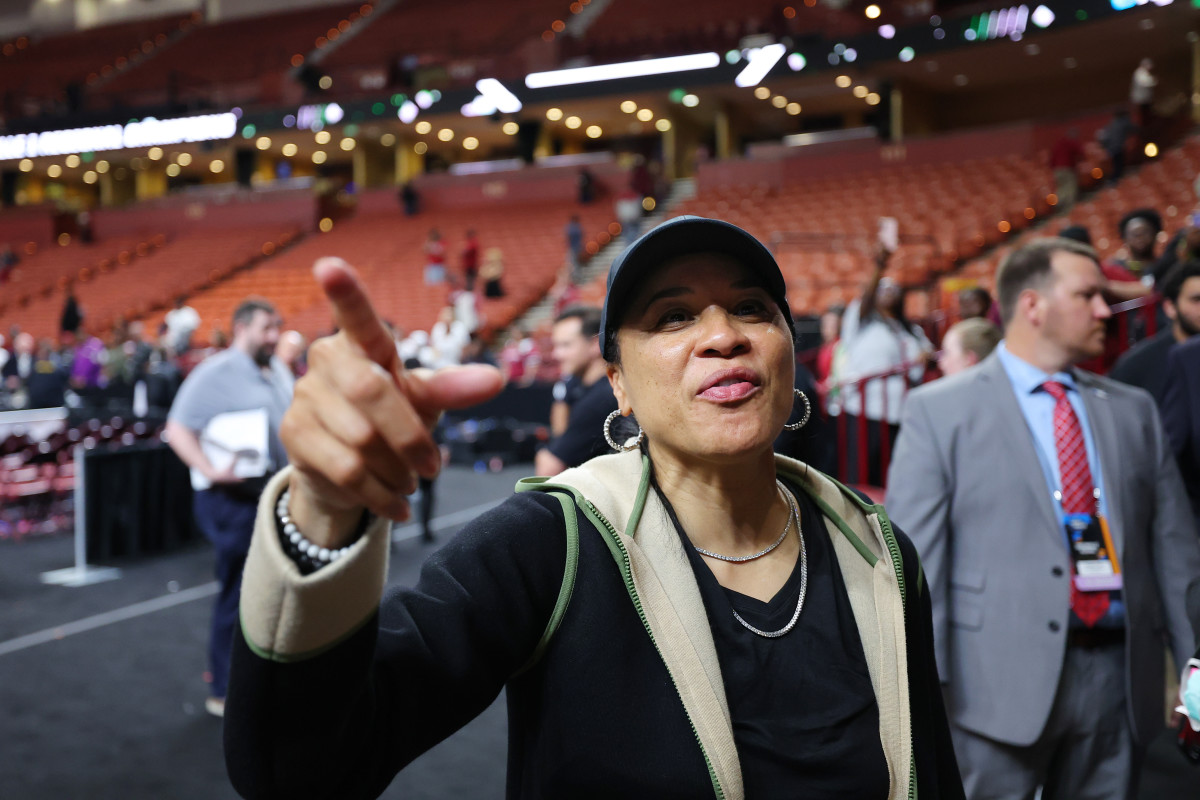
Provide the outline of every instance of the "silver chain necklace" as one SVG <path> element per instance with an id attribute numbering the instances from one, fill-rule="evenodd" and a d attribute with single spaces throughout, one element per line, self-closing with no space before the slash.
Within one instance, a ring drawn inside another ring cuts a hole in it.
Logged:
<path id="1" fill-rule="evenodd" d="M 694 549 L 702 555 L 730 563 L 743 563 L 758 559 L 770 553 L 783 543 L 791 527 L 793 519 L 796 515 L 794 503 L 780 481 L 777 478 L 777 488 L 781 495 L 789 505 L 789 515 L 785 527 L 779 537 L 775 542 L 764 549 L 751 555 L 738 557 L 724 555 L 693 545 Z"/>
<path id="2" fill-rule="evenodd" d="M 793 516 L 796 520 L 800 549 L 801 584 L 796 609 L 790 621 L 782 628 L 776 631 L 763 631 L 751 625 L 742 618 L 735 609 L 731 609 L 735 618 L 740 624 L 753 633 L 766 638 L 777 638 L 786 634 L 796 625 L 802 610 L 806 596 L 807 582 L 807 565 L 805 541 L 794 497 L 780 486 L 784 490 L 790 506 L 789 526 Z"/>

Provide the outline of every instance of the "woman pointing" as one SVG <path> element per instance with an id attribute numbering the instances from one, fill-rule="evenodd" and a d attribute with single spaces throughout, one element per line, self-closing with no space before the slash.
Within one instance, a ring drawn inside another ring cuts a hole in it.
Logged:
<path id="1" fill-rule="evenodd" d="M 724 222 L 683 216 L 654 229 L 630 246 L 611 268 L 600 341 L 622 416 L 636 422 L 634 438 L 606 431 L 615 451 L 553 478 L 523 480 L 512 498 L 473 522 L 425 564 L 417 586 L 385 591 L 388 519 L 404 519 L 417 475 L 431 476 L 439 466 L 428 428 L 443 409 L 473 405 L 500 390 L 499 374 L 482 367 L 421 375 L 404 372 L 353 271 L 335 259 L 319 262 L 315 271 L 333 306 L 342 333 L 315 344 L 282 432 L 292 465 L 265 492 L 245 577 L 226 721 L 226 757 L 235 787 L 246 797 L 376 797 L 402 767 L 483 711 L 506 686 L 509 724 L 509 798 L 848 798 L 962 797 L 932 654 L 929 602 L 915 551 L 882 510 L 802 463 L 774 455 L 770 446 L 790 418 L 807 419 L 808 399 L 793 394 L 793 325 L 782 276 L 771 254 L 749 234 Z"/>

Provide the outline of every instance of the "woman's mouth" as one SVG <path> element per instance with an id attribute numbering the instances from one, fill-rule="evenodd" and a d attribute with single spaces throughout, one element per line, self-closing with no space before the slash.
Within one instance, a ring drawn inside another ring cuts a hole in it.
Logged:
<path id="1" fill-rule="evenodd" d="M 760 389 L 761 383 L 759 376 L 752 370 L 744 368 L 736 368 L 718 372 L 711 376 L 701 385 L 701 389 L 698 393 L 701 397 L 714 402 L 730 402 L 744 399 Z"/>

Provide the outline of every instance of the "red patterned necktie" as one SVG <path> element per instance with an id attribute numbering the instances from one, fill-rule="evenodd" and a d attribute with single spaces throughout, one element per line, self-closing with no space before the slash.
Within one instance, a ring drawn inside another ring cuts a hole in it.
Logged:
<path id="1" fill-rule="evenodd" d="M 1066 388 L 1060 382 L 1048 381 L 1041 385 L 1055 400 L 1054 418 L 1054 430 L 1061 484 L 1061 503 L 1064 513 L 1094 514 L 1096 510 L 1093 484 L 1081 425 L 1067 397 Z M 1077 589 L 1073 574 L 1071 592 L 1071 610 L 1090 628 L 1108 612 L 1110 601 L 1107 592 L 1084 592 Z"/>

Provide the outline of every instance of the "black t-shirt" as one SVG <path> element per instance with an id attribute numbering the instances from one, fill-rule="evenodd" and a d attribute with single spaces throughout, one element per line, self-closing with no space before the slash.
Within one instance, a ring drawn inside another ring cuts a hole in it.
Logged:
<path id="1" fill-rule="evenodd" d="M 613 452 L 604 439 L 603 427 L 607 416 L 619 407 L 609 381 L 605 378 L 601 378 L 585 390 L 581 397 L 572 405 L 567 429 L 558 437 L 551 442 L 547 449 L 569 468 L 577 466 L 596 456 Z M 613 430 L 614 438 L 621 441 L 618 431 Z M 619 426 L 614 422 L 614 429 Z"/>
<path id="2" fill-rule="evenodd" d="M 879 713 L 853 611 L 824 522 L 805 492 L 789 485 L 798 505 L 808 560 L 808 586 L 804 606 L 795 628 L 779 638 L 767 639 L 747 630 L 733 617 L 733 608 L 753 627 L 770 632 L 786 627 L 795 612 L 801 581 L 800 558 L 786 584 L 768 604 L 721 586 L 685 534 L 671 505 L 655 485 L 680 536 L 698 582 L 714 638 L 742 768 L 745 796 L 751 800 L 804 797 L 808 800 L 887 798 L 889 790 L 888 769 L 879 736 Z"/>

